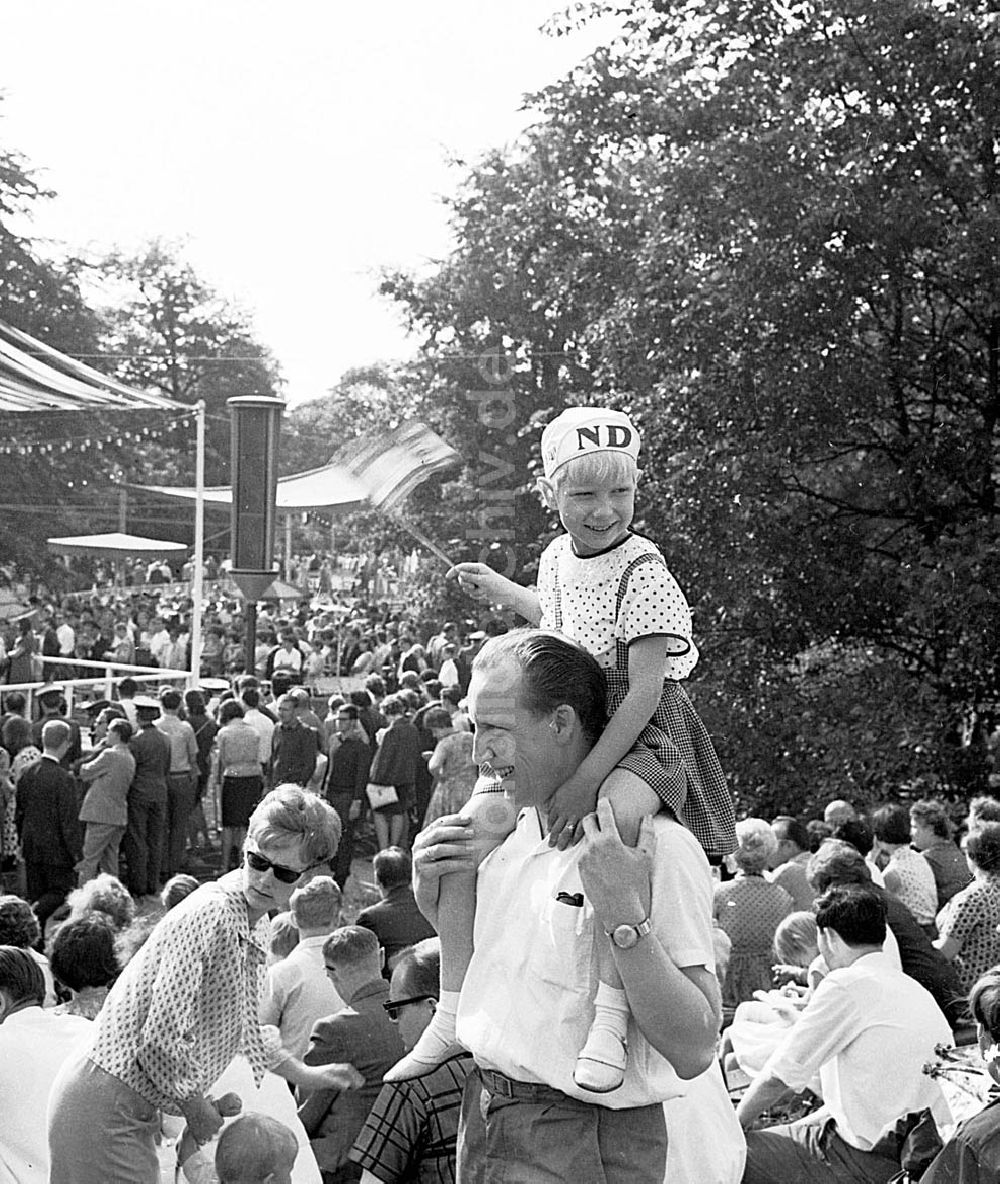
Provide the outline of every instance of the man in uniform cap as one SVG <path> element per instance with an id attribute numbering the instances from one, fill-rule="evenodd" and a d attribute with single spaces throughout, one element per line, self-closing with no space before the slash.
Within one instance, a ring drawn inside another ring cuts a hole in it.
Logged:
<path id="1" fill-rule="evenodd" d="M 35 695 L 39 708 L 39 718 L 33 725 L 33 740 L 37 748 L 42 748 L 42 732 L 45 724 L 52 720 L 59 720 L 66 723 L 70 731 L 70 742 L 60 760 L 62 767 L 67 769 L 82 756 L 82 747 L 81 730 L 76 721 L 66 718 L 66 703 L 62 686 L 53 682 L 41 687 Z"/>
<path id="2" fill-rule="evenodd" d="M 168 794 L 167 778 L 171 759 L 170 743 L 167 738 L 154 724 L 161 711 L 158 701 L 148 696 L 135 696 L 138 731 L 129 744 L 137 765 L 128 797 L 128 820 L 123 849 L 128 868 L 128 888 L 134 898 L 158 895 L 165 837 Z"/>

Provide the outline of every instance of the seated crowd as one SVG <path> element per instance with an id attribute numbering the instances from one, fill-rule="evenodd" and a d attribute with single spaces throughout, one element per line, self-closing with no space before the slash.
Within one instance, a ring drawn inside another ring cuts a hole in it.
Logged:
<path id="1" fill-rule="evenodd" d="M 865 816 L 845 801 L 830 802 L 823 819 L 743 819 L 729 867 L 713 870 L 684 827 L 662 813 L 626 848 L 605 803 L 587 819 L 583 841 L 563 852 L 544 841 L 547 803 L 592 748 L 605 694 L 598 665 L 573 643 L 532 629 L 473 641 L 468 681 L 450 680 L 455 641 L 432 646 L 427 668 L 400 670 L 394 694 L 372 673 L 366 690 L 331 696 L 321 717 L 301 678 L 271 701 L 265 676 L 235 675 L 229 687 L 143 696 L 127 678 L 93 714 L 93 747 L 85 751 L 52 690 L 39 722 L 9 692 L 1 728 L 5 894 L 0 900 L 0 1179 L 61 1184 L 155 1181 L 177 1169 L 187 1181 L 607 1180 L 888 1181 L 905 1165 L 928 1181 L 995 1179 L 1000 1168 L 1000 1122 L 991 1106 L 961 1122 L 938 1078 L 922 1071 L 948 1047 L 978 1038 L 986 1076 L 1000 1077 L 1000 801 L 976 798 L 958 834 L 941 801 L 887 802 Z M 458 1041 L 423 1075 L 385 1082 L 431 1021 L 442 990 L 437 926 L 441 877 L 470 869 L 477 875 L 476 943 L 456 1011 Z M 588 1094 L 572 1084 L 577 1032 L 586 1032 L 596 983 L 590 942 L 614 931 L 614 955 L 631 1007 L 628 1072 L 618 1090 Z M 463 808 L 474 792 L 480 737 L 501 727 L 516 733 L 511 796 L 517 826 L 478 867 Z M 358 912 L 344 909 L 358 829 L 369 817 L 375 834 L 374 881 L 379 900 Z M 741 1083 L 741 1097 L 727 1097 L 722 1071 Z M 619 948 L 619 928 L 638 936 Z"/>

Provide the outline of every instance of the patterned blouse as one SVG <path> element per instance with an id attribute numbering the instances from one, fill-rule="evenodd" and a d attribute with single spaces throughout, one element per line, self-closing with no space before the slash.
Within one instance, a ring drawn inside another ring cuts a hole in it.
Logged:
<path id="1" fill-rule="evenodd" d="M 988 970 L 1000 963 L 1000 935 L 997 928 L 1000 923 L 1000 877 L 990 877 L 983 880 L 977 879 L 953 897 L 938 914 L 937 923 L 941 938 L 949 937 L 960 943 L 960 949 L 953 959 L 964 991 L 968 992 L 978 979 Z"/>
<path id="2" fill-rule="evenodd" d="M 908 846 L 900 846 L 893 853 L 884 871 L 885 876 L 894 871 L 900 880 L 900 887 L 896 895 L 907 907 L 921 927 L 933 923 L 937 909 L 937 887 L 933 870 L 922 854 Z"/>
<path id="3" fill-rule="evenodd" d="M 264 916 L 251 929 L 242 886 L 242 871 L 235 871 L 201 887 L 161 919 L 148 939 L 116 982 L 95 1022 L 96 1034 L 89 1058 L 159 1108 L 171 1114 L 180 1114 L 179 1102 L 209 1089 L 238 1052 L 247 1057 L 259 1086 L 265 1069 L 288 1057 L 279 1050 L 276 1029 L 263 1033 L 257 1016 L 263 989 L 270 922 Z"/>
<path id="4" fill-rule="evenodd" d="M 777 926 L 793 909 L 793 899 L 783 888 L 766 880 L 761 875 L 739 873 L 733 880 L 717 884 L 714 891 L 713 917 L 732 940 L 732 948 L 723 990 L 723 1001 L 728 1007 L 753 998 L 753 990 L 766 990 L 772 986 L 772 964 L 776 961 L 772 947 Z"/>
<path id="5" fill-rule="evenodd" d="M 691 638 L 691 612 L 683 592 L 663 563 L 650 563 L 637 567 L 630 578 L 626 598 L 620 609 L 615 602 L 622 577 L 637 557 L 651 553 L 662 559 L 659 549 L 645 537 L 631 534 L 624 541 L 599 555 L 580 557 L 573 552 L 571 536 L 562 534 L 547 547 L 539 562 L 538 589 L 543 628 L 556 628 L 555 594 L 557 582 L 560 592 L 561 631 L 581 644 L 595 657 L 603 669 L 615 664 L 617 641 L 626 643 L 654 635 L 672 639 L 664 676 L 675 681 L 687 678 L 698 661 L 698 652 Z"/>

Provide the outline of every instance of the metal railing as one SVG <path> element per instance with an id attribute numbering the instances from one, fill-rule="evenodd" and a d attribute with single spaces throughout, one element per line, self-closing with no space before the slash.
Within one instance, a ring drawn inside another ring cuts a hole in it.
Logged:
<path id="1" fill-rule="evenodd" d="M 101 675 L 53 679 L 64 691 L 67 703 L 67 714 L 72 715 L 75 690 L 104 685 L 104 698 L 112 699 L 115 681 L 127 675 L 137 682 L 190 682 L 192 678 L 191 672 L 169 668 L 155 668 L 105 661 L 35 655 L 35 659 L 43 665 L 61 669 L 90 669 L 103 671 Z M 29 682 L 0 685 L 0 694 L 18 690 L 27 692 L 30 708 L 39 689 L 51 680 L 42 679 Z"/>

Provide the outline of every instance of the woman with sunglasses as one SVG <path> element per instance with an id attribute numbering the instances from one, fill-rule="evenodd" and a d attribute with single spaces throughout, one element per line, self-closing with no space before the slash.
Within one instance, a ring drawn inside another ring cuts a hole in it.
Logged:
<path id="1" fill-rule="evenodd" d="M 159 1178 L 156 1144 L 161 1112 L 184 1116 L 195 1143 L 206 1144 L 220 1129 L 223 1119 L 209 1091 L 238 1053 L 248 1060 L 258 1087 L 267 1069 L 308 1088 L 353 1088 L 361 1079 L 349 1065 L 306 1067 L 279 1047 L 276 1029 L 261 1029 L 258 1018 L 270 924 L 268 913 L 287 909 L 292 892 L 314 868 L 326 867 L 335 853 L 340 833 L 339 818 L 326 802 L 297 786 L 283 785 L 264 797 L 250 817 L 242 867 L 202 886 L 164 916 L 115 984 L 95 1025 L 95 1037 L 82 1056 L 67 1063 L 50 1098 L 49 1133 L 52 1184 L 154 1184 Z"/>
<path id="2" fill-rule="evenodd" d="M 474 1064 L 472 1055 L 460 1050 L 424 1076 L 384 1085 L 348 1157 L 364 1169 L 360 1184 L 378 1184 L 427 1179 L 455 1179 L 455 1152 L 462 1095 L 466 1079 Z M 440 988 L 440 943 L 437 937 L 425 939 L 401 953 L 392 972 L 388 1002 L 382 1005 L 397 1024 L 404 1047 L 409 1052 L 432 1018 Z"/>

